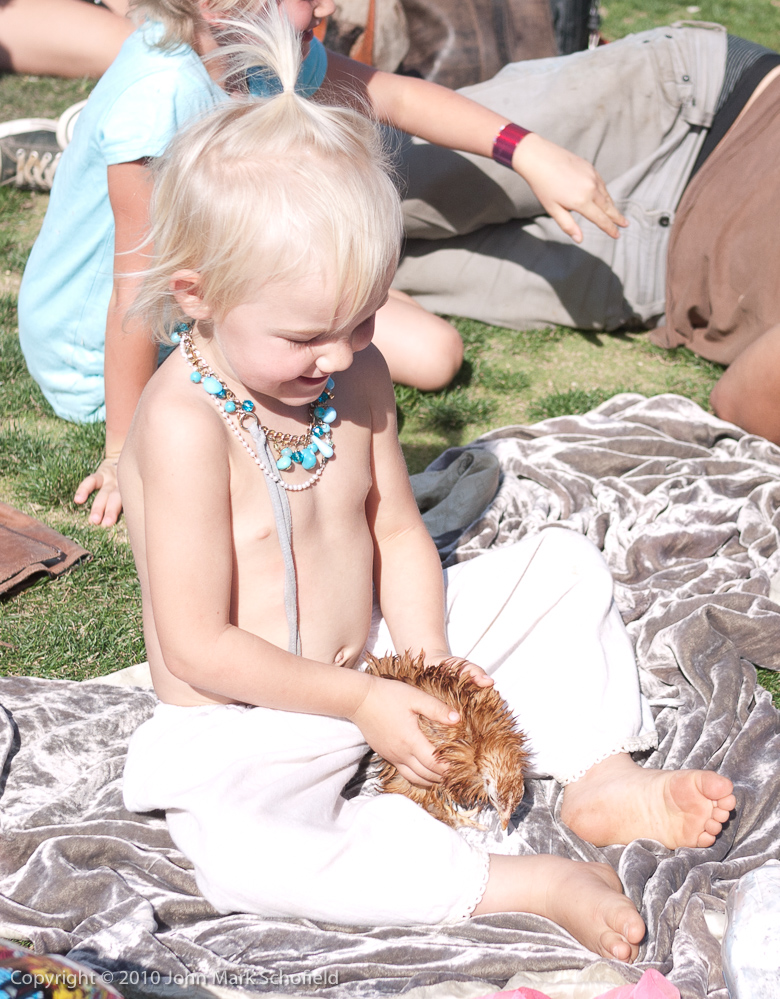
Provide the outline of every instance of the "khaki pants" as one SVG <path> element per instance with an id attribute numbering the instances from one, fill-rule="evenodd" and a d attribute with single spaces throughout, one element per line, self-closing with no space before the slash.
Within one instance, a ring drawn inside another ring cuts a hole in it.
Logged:
<path id="1" fill-rule="evenodd" d="M 510 64 L 489 81 L 461 92 L 593 162 L 631 226 L 615 241 L 582 219 L 584 242 L 577 247 L 546 214 L 526 183 L 513 172 L 485 158 L 455 152 L 402 137 L 400 171 L 407 190 L 404 204 L 408 241 L 395 284 L 432 311 L 461 315 L 515 328 L 556 323 L 587 329 L 614 329 L 629 323 L 650 323 L 664 312 L 666 251 L 677 204 L 713 116 L 723 82 L 727 31 L 718 25 L 686 23 L 633 35 L 598 49 L 568 56 Z"/>

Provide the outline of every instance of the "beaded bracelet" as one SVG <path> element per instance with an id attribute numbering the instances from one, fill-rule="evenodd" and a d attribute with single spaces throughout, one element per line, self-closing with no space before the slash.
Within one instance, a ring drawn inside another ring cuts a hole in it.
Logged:
<path id="1" fill-rule="evenodd" d="M 512 123 L 508 123 L 499 131 L 493 143 L 492 158 L 497 162 L 512 169 L 512 160 L 514 152 L 517 146 L 531 131 Z"/>

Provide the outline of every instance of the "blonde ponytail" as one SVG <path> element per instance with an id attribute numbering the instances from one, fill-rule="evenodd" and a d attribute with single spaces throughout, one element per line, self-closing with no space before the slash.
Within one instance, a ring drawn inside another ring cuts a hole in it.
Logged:
<path id="1" fill-rule="evenodd" d="M 152 208 L 152 259 L 132 314 L 150 325 L 156 337 L 167 341 L 167 332 L 183 317 L 169 289 L 170 277 L 178 270 L 190 269 L 199 272 L 201 295 L 218 316 L 243 300 L 251 289 L 273 281 L 295 281 L 315 271 L 331 287 L 340 312 L 358 313 L 397 263 L 402 233 L 400 204 L 378 126 L 365 115 L 352 108 L 310 101 L 294 92 L 300 64 L 300 39 L 274 4 L 256 23 L 230 22 L 230 33 L 242 32 L 242 40 L 218 51 L 236 65 L 260 65 L 279 80 L 281 93 L 265 99 L 232 99 L 177 135 L 157 165 Z"/>

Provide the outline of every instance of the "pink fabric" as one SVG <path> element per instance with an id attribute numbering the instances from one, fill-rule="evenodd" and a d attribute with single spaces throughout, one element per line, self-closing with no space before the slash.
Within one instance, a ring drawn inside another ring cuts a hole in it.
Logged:
<path id="1" fill-rule="evenodd" d="M 477 999 L 551 999 L 546 994 L 533 989 L 523 987 L 518 989 L 494 993 L 481 997 Z"/>
<path id="2" fill-rule="evenodd" d="M 638 983 L 619 987 L 601 995 L 596 999 L 680 999 L 680 992 L 655 969 L 646 970 Z"/>
<path id="3" fill-rule="evenodd" d="M 638 983 L 621 986 L 602 994 L 594 999 L 680 999 L 680 992 L 655 969 L 645 971 Z M 518 989 L 488 994 L 478 999 L 551 999 L 547 995 L 536 990 L 527 988 Z"/>

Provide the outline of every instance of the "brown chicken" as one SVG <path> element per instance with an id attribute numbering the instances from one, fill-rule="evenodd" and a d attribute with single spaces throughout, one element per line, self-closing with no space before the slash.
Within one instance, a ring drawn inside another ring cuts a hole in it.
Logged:
<path id="1" fill-rule="evenodd" d="M 522 800 L 528 755 L 524 749 L 525 737 L 517 728 L 507 704 L 494 688 L 477 686 L 467 673 L 461 673 L 462 660 L 451 659 L 438 665 L 424 665 L 424 653 L 415 658 L 408 651 L 402 655 L 387 656 L 380 659 L 367 655 L 367 672 L 415 685 L 458 711 L 460 719 L 455 725 L 441 725 L 421 716 L 418 721 L 422 731 L 436 749 L 437 758 L 449 766 L 441 782 L 429 788 L 418 787 L 409 783 L 392 764 L 377 757 L 381 765 L 378 781 L 382 791 L 403 794 L 420 805 L 436 818 L 455 828 L 462 826 L 482 827 L 472 817 L 488 804 L 496 809 L 503 829 Z"/>

